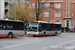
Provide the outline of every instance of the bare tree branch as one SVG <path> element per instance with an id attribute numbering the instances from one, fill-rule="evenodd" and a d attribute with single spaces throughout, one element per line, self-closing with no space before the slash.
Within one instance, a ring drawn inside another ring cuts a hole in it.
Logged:
<path id="1" fill-rule="evenodd" d="M 30 3 L 31 5 L 30 6 L 34 12 L 34 14 L 36 14 L 36 10 L 35 12 L 33 5 L 32 7 L 32 3 Z"/>
<path id="2" fill-rule="evenodd" d="M 54 8 L 49 6 L 50 7 L 45 7 L 44 4 L 45 6 L 45 2 L 46 4 L 48 0 L 46 0 L 42 2 L 42 0 L 35 0 L 35 8 L 32 7 L 32 8 L 36 15 L 37 21 L 39 19 L 39 15 L 44 11 L 49 8 L 55 9 Z"/>

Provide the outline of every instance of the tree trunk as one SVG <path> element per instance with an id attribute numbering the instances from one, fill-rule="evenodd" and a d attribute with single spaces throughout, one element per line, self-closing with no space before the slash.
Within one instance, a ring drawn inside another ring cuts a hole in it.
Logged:
<path id="1" fill-rule="evenodd" d="M 39 19 L 39 15 L 37 13 L 36 15 L 36 21 L 40 20 Z"/>

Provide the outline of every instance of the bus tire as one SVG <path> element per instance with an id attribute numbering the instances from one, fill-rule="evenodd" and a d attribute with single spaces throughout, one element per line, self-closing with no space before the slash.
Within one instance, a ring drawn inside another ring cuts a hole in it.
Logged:
<path id="1" fill-rule="evenodd" d="M 45 37 L 46 36 L 46 32 L 44 32 L 43 36 Z"/>
<path id="2" fill-rule="evenodd" d="M 13 34 L 12 33 L 8 33 L 8 38 L 13 38 Z"/>
<path id="3" fill-rule="evenodd" d="M 32 36 L 35 37 L 35 35 Z"/>
<path id="4" fill-rule="evenodd" d="M 55 32 L 55 37 L 57 34 L 57 32 Z"/>

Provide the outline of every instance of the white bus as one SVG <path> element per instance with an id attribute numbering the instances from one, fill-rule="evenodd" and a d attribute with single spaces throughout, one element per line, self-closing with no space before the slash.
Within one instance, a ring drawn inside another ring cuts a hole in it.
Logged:
<path id="1" fill-rule="evenodd" d="M 0 20 L 0 37 L 7 37 L 11 38 L 14 37 L 23 36 L 24 34 L 24 22 L 22 21 L 14 20 L 16 21 L 12 20 Z"/>
<path id="2" fill-rule="evenodd" d="M 32 21 L 31 23 L 30 21 L 27 27 L 27 35 L 30 35 L 37 36 L 35 35 L 39 36 L 52 35 L 56 35 L 61 34 L 61 24 L 47 23 L 49 22 L 39 21 Z"/>

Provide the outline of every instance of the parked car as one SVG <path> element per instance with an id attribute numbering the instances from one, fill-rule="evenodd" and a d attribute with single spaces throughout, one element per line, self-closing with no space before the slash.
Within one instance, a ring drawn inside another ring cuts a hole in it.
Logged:
<path id="1" fill-rule="evenodd" d="M 72 28 L 71 27 L 70 32 L 75 32 L 74 28 Z"/>

